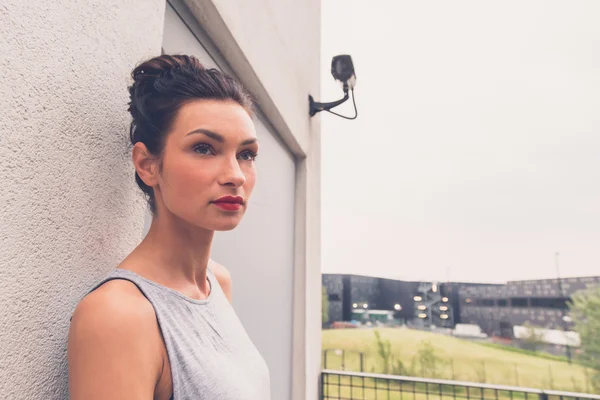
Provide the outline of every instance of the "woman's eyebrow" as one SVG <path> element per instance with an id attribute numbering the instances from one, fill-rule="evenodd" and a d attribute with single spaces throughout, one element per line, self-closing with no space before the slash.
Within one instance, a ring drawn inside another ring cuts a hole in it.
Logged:
<path id="1" fill-rule="evenodd" d="M 220 143 L 224 143 L 225 142 L 225 138 L 221 135 L 215 132 L 206 129 L 200 128 L 195 130 L 194 130 L 186 134 L 186 136 L 194 134 L 202 134 L 209 137 L 214 140 Z M 243 146 L 249 145 L 257 142 L 257 138 L 252 138 L 250 139 L 245 140 L 240 144 Z"/>
<path id="2" fill-rule="evenodd" d="M 223 136 L 215 132 L 205 129 L 200 128 L 192 131 L 186 134 L 186 136 L 188 136 L 194 134 L 203 134 L 218 142 L 222 143 L 226 141 L 225 140 Z"/>

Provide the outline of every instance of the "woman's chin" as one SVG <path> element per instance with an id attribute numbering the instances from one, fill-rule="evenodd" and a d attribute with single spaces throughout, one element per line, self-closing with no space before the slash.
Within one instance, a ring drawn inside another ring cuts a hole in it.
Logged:
<path id="1" fill-rule="evenodd" d="M 211 230 L 218 231 L 230 231 L 234 229 L 238 226 L 241 221 L 242 220 L 237 218 L 234 218 L 230 219 L 217 221 L 213 221 L 213 222 L 210 227 Z"/>
<path id="2" fill-rule="evenodd" d="M 218 227 L 213 230 L 215 231 L 219 231 L 221 232 L 230 231 L 234 229 L 239 225 L 237 224 L 231 224 L 229 225 L 223 225 Z"/>

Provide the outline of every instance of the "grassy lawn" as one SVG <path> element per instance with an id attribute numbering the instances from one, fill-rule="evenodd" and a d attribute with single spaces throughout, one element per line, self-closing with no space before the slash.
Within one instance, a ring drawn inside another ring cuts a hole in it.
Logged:
<path id="1" fill-rule="evenodd" d="M 590 392 L 585 369 L 579 365 L 513 352 L 447 336 L 433 333 L 407 329 L 379 328 L 382 339 L 390 341 L 393 356 L 402 361 L 405 365 L 409 365 L 424 341 L 429 341 L 442 361 L 437 363 L 435 376 L 428 376 L 434 378 L 477 382 L 536 388 L 583 392 Z M 329 350 L 327 357 L 327 369 L 344 369 L 348 371 L 360 371 L 360 361 L 358 352 L 364 352 L 363 372 L 381 373 L 383 362 L 377 351 L 376 341 L 373 329 L 338 329 L 336 330 L 324 330 L 322 334 L 323 349 L 343 349 L 347 351 L 345 355 L 345 364 L 342 368 L 342 357 Z M 365 392 L 364 398 L 372 398 Z M 384 394 L 376 398 L 387 398 Z M 393 396 L 389 399 L 405 398 Z"/>

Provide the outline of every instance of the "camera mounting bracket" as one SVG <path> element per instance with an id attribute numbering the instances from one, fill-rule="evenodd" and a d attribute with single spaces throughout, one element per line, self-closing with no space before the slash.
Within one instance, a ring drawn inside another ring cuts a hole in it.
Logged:
<path id="1" fill-rule="evenodd" d="M 323 111 L 328 111 L 335 107 L 336 107 L 346 102 L 349 98 L 347 85 L 344 89 L 344 97 L 341 99 L 336 101 L 324 103 L 314 101 L 312 95 L 309 95 L 309 114 L 312 118 L 316 113 Z"/>

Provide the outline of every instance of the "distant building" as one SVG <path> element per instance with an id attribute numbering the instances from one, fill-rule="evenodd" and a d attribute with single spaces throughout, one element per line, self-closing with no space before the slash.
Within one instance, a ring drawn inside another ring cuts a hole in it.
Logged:
<path id="1" fill-rule="evenodd" d="M 476 324 L 488 335 L 495 335 L 509 337 L 513 337 L 513 327 L 528 324 L 548 329 L 572 329 L 572 323 L 564 320 L 570 297 L 577 292 L 600 284 L 600 276 L 557 279 L 514 281 L 503 284 L 489 284 L 454 282 L 445 283 L 427 282 L 414 282 L 356 275 L 338 274 L 324 274 L 322 280 L 328 294 L 330 322 L 337 321 L 351 321 L 353 317 L 353 310 L 362 309 L 388 311 L 392 311 L 395 319 L 419 326 L 454 327 L 456 323 Z"/>
<path id="2" fill-rule="evenodd" d="M 327 289 L 329 304 L 329 316 L 330 322 L 339 321 L 352 321 L 356 310 L 364 310 L 391 311 L 396 320 L 427 326 L 432 325 L 448 327 L 452 327 L 454 323 L 454 311 L 444 284 L 437 285 L 430 282 L 412 282 L 356 275 L 323 274 L 323 284 Z"/>
<path id="3" fill-rule="evenodd" d="M 563 319 L 568 309 L 568 302 L 573 294 L 585 289 L 600 285 L 600 276 L 594 277 L 583 277 L 556 279 L 530 280 L 524 281 L 512 281 L 502 285 L 486 285 L 456 284 L 454 292 L 458 295 L 459 301 L 458 307 L 461 322 L 479 324 L 485 333 L 506 336 L 512 336 L 513 326 L 528 324 L 548 329 L 571 329 L 573 325 Z"/>

